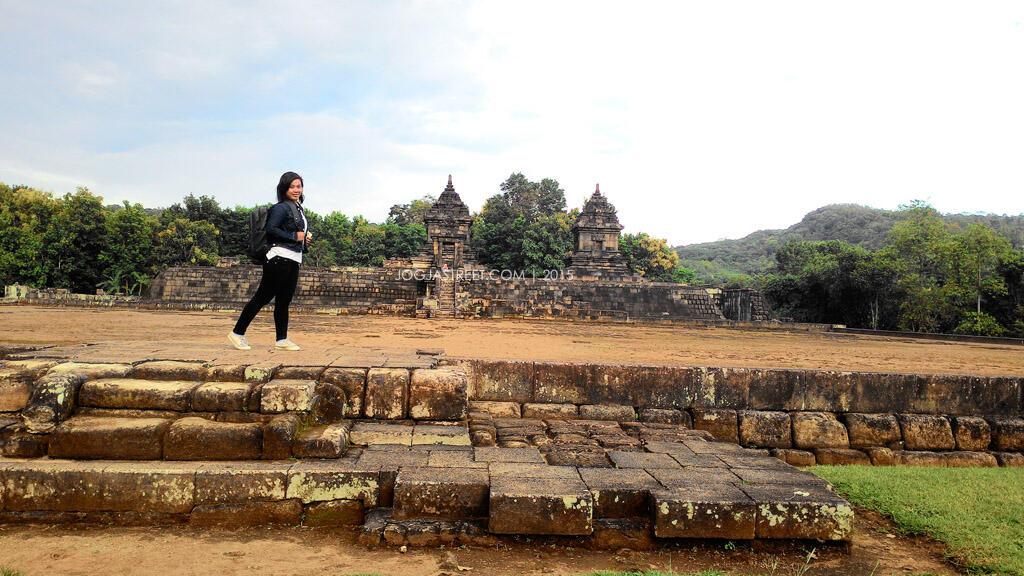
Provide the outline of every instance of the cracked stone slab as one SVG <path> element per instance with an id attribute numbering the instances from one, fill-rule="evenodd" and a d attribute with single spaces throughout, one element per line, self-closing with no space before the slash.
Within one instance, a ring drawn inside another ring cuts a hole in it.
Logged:
<path id="1" fill-rule="evenodd" d="M 487 515 L 488 508 L 489 478 L 487 470 L 478 468 L 467 468 L 457 469 L 410 467 L 400 470 L 395 482 L 393 506 L 393 519 L 400 520 L 419 518 L 430 518 L 455 520 L 482 517 Z"/>
<path id="2" fill-rule="evenodd" d="M 364 445 L 385 445 L 389 444 L 407 446 L 412 445 L 413 426 L 402 424 L 394 424 L 370 422 L 356 422 L 351 430 L 349 439 L 353 444 Z"/>
<path id="3" fill-rule="evenodd" d="M 375 507 L 378 502 L 379 488 L 378 469 L 345 461 L 335 460 L 322 462 L 313 461 L 296 463 L 289 471 L 288 476 L 287 498 L 299 498 L 304 504 L 337 500 L 361 500 L 365 507 Z"/>
<path id="4" fill-rule="evenodd" d="M 654 535 L 661 538 L 706 538 L 746 540 L 755 538 L 756 509 L 754 501 L 743 491 L 731 483 L 680 486 L 670 490 L 659 490 L 652 493 L 652 503 L 654 510 Z"/>
<path id="5" fill-rule="evenodd" d="M 192 393 L 201 383 L 195 381 L 127 379 L 118 378 L 93 380 L 83 383 L 78 393 L 78 404 L 82 406 L 115 409 L 135 409 L 166 410 L 182 412 L 190 410 Z"/>
<path id="6" fill-rule="evenodd" d="M 416 424 L 413 430 L 412 445 L 437 445 L 460 446 L 472 446 L 467 428 L 460 425 L 444 425 Z"/>
<path id="7" fill-rule="evenodd" d="M 540 452 L 534 447 L 511 448 L 491 447 L 476 447 L 474 450 L 475 456 L 475 460 L 479 462 L 501 462 L 524 463 L 547 464 Z"/>
<path id="8" fill-rule="evenodd" d="M 581 468 L 579 474 L 593 496 L 595 518 L 625 518 L 646 516 L 649 511 L 649 496 L 651 491 L 663 488 L 649 473 L 640 469 L 615 469 Z"/>
<path id="9" fill-rule="evenodd" d="M 820 486 L 765 485 L 742 485 L 742 489 L 756 503 L 757 509 L 755 534 L 758 538 L 779 539 L 794 539 L 847 540 L 851 538 L 854 512 L 850 504 L 834 493 Z"/>
<path id="10" fill-rule="evenodd" d="M 582 480 L 539 478 L 498 477 L 491 480 L 488 531 L 498 534 L 588 535 L 593 532 L 593 497 Z"/>

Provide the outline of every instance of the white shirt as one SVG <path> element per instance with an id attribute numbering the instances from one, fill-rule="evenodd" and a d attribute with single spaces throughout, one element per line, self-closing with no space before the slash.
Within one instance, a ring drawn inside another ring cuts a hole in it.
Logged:
<path id="1" fill-rule="evenodd" d="M 279 246 L 273 246 L 267 253 L 266 257 L 268 261 L 273 258 L 278 256 L 289 259 L 301 264 L 302 260 L 302 252 L 297 252 L 287 248 Z M 304 211 L 300 210 L 300 215 L 303 222 L 303 231 L 305 234 L 308 230 L 308 222 L 304 214 Z"/>

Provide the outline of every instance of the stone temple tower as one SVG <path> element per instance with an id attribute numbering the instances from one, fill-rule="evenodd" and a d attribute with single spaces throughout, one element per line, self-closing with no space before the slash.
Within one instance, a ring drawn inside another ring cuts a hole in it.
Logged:
<path id="1" fill-rule="evenodd" d="M 423 216 L 428 238 L 426 245 L 421 249 L 420 258 L 429 258 L 431 267 L 440 268 L 445 267 L 450 270 L 461 268 L 475 263 L 475 256 L 469 247 L 470 231 L 472 220 L 469 210 L 454 189 L 451 175 L 449 175 L 447 185 L 438 199 Z"/>
<path id="2" fill-rule="evenodd" d="M 590 280 L 625 280 L 633 278 L 624 259 L 618 248 L 620 234 L 623 227 L 619 222 L 615 209 L 601 192 L 598 185 L 592 196 L 585 204 L 572 229 L 574 241 L 574 249 L 569 268 L 577 279 Z"/>

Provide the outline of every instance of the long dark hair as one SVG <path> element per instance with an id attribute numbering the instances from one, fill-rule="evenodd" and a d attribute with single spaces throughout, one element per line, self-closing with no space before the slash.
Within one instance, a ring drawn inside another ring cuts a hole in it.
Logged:
<path id="1" fill-rule="evenodd" d="M 277 189 L 277 198 L 278 202 L 282 202 L 288 199 L 286 194 L 292 182 L 297 179 L 304 184 L 302 177 L 297 173 L 289 171 L 284 173 L 281 177 Z M 299 204 L 304 203 L 304 194 L 301 194 L 299 200 Z"/>

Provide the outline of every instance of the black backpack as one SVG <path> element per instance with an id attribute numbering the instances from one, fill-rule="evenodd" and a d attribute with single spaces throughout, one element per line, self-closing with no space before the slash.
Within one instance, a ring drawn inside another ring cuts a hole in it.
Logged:
<path id="1" fill-rule="evenodd" d="M 266 255 L 272 246 L 267 238 L 266 227 L 270 206 L 260 206 L 252 211 L 249 218 L 250 233 L 246 254 L 255 264 L 263 264 L 267 262 Z M 300 210 L 295 203 L 289 202 L 288 205 L 291 215 L 297 226 L 301 226 Z"/>
<path id="2" fill-rule="evenodd" d="M 252 211 L 249 218 L 249 240 L 246 253 L 251 260 L 256 264 L 263 264 L 267 262 L 266 255 L 270 248 L 267 238 L 266 229 L 267 220 L 269 212 L 269 207 L 265 206 L 260 206 Z"/>

